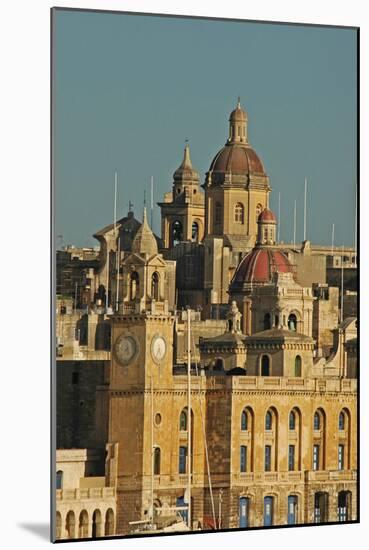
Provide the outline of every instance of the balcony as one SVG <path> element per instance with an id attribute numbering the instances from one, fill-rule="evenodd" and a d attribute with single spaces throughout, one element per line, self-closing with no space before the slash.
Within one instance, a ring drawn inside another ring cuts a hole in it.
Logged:
<path id="1" fill-rule="evenodd" d="M 91 499 L 96 500 L 100 499 L 103 500 L 116 497 L 116 491 L 114 487 L 98 487 L 96 488 L 90 488 L 82 489 L 78 488 L 74 489 L 60 489 L 56 491 L 56 500 L 59 501 L 71 500 L 72 501 L 83 500 L 87 500 Z"/>

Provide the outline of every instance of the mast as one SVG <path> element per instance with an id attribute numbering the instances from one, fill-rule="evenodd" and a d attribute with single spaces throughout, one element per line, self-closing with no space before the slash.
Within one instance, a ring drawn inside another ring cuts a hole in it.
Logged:
<path id="1" fill-rule="evenodd" d="M 151 229 L 153 232 L 153 214 L 154 210 L 153 195 L 153 176 L 151 176 Z"/>
<path id="2" fill-rule="evenodd" d="M 335 229 L 335 225 L 333 222 L 332 227 L 332 236 L 331 253 L 333 259 L 333 257 L 334 249 L 334 235 Z M 333 260 L 332 258 L 332 262 Z"/>
<path id="3" fill-rule="evenodd" d="M 280 232 L 281 214 L 280 210 L 281 206 L 281 195 L 279 191 L 278 198 L 278 227 L 277 238 L 278 244 L 280 241 Z"/>
<path id="4" fill-rule="evenodd" d="M 357 263 L 357 189 L 356 187 L 355 198 L 355 212 L 354 231 L 354 264 L 356 267 Z"/>
<path id="5" fill-rule="evenodd" d="M 154 460 L 155 456 L 154 451 L 154 416 L 153 393 L 153 387 L 152 374 L 150 377 L 150 383 L 151 405 L 151 493 L 150 497 L 151 503 L 151 523 L 154 519 Z"/>
<path id="6" fill-rule="evenodd" d="M 305 180 L 304 199 L 304 233 L 303 239 L 305 242 L 306 238 L 306 217 L 307 199 L 307 179 L 305 176 Z"/>
<path id="7" fill-rule="evenodd" d="M 114 213 L 113 211 L 114 219 L 114 234 L 116 230 L 116 222 L 117 214 L 116 216 L 117 208 L 117 172 L 115 172 L 115 178 L 114 197 Z"/>
<path id="8" fill-rule="evenodd" d="M 188 410 L 188 431 L 187 429 L 188 437 L 187 464 L 188 468 L 188 485 L 187 489 L 188 507 L 188 526 L 191 531 L 191 426 L 192 422 L 191 405 L 191 337 L 190 333 L 191 315 L 191 309 L 188 307 L 187 312 L 187 360 L 188 396 L 188 402 L 187 406 Z"/>
<path id="9" fill-rule="evenodd" d="M 120 236 L 118 239 L 117 253 L 116 262 L 116 311 L 118 311 L 119 303 L 119 289 L 120 261 Z"/>
<path id="10" fill-rule="evenodd" d="M 344 249 L 344 245 L 342 244 L 341 263 L 341 318 L 340 320 L 342 324 L 343 320 L 343 303 L 344 281 L 344 276 L 343 259 Z"/>

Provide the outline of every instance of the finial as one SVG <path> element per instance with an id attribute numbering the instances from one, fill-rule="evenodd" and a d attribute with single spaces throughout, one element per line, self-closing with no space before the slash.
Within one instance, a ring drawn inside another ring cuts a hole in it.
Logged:
<path id="1" fill-rule="evenodd" d="M 131 212 L 133 207 L 133 204 L 130 199 L 128 205 L 129 210 L 127 211 Z"/>
<path id="2" fill-rule="evenodd" d="M 240 96 L 238 96 L 237 107 L 237 109 L 241 109 L 240 98 Z"/>
<path id="3" fill-rule="evenodd" d="M 144 209 L 146 209 L 146 188 L 144 191 L 144 199 L 143 203 L 144 205 Z"/>

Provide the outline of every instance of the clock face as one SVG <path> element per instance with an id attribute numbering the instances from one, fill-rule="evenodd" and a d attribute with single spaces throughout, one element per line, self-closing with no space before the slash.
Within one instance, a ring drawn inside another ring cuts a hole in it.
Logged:
<path id="1" fill-rule="evenodd" d="M 120 335 L 116 341 L 114 349 L 115 354 L 116 358 L 120 364 L 125 365 L 130 363 L 134 357 L 137 351 L 137 345 L 135 339 L 131 336 Z"/>
<path id="2" fill-rule="evenodd" d="M 158 363 L 162 361 L 166 353 L 166 341 L 163 336 L 157 335 L 153 338 L 151 346 L 151 351 L 154 361 Z"/>

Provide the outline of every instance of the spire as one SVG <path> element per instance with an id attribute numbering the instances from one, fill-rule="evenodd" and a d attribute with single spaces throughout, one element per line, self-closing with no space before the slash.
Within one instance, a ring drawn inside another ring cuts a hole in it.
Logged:
<path id="1" fill-rule="evenodd" d="M 190 157 L 190 151 L 188 143 L 188 141 L 186 138 L 185 142 L 184 157 L 181 166 L 183 168 L 193 169 Z"/>
<path id="2" fill-rule="evenodd" d="M 143 219 L 142 223 L 135 236 L 132 243 L 132 252 L 139 254 L 144 254 L 153 255 L 158 254 L 158 248 L 156 240 L 154 235 L 148 224 L 146 207 L 144 207 L 143 214 Z"/>
<path id="3" fill-rule="evenodd" d="M 188 183 L 199 184 L 199 175 L 197 171 L 193 167 L 190 156 L 190 150 L 187 138 L 185 144 L 184 153 L 182 162 L 178 169 L 175 172 L 173 177 L 175 183 Z"/>

